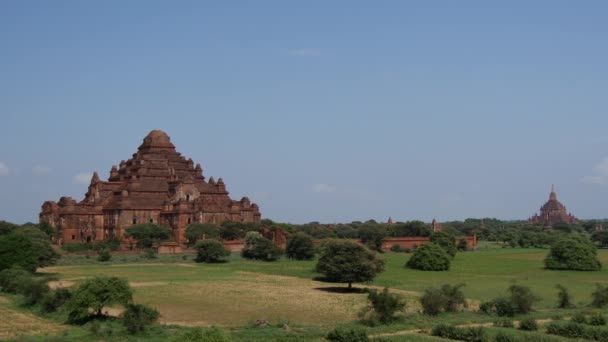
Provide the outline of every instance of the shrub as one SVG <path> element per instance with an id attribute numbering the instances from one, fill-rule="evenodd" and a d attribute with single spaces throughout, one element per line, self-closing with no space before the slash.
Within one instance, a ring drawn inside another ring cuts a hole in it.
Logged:
<path id="1" fill-rule="evenodd" d="M 428 315 L 435 316 L 439 314 L 445 308 L 447 304 L 447 300 L 440 289 L 435 288 L 431 287 L 426 289 L 423 295 L 420 300 L 424 313 Z"/>
<path id="2" fill-rule="evenodd" d="M 445 297 L 446 301 L 444 309 L 448 312 L 454 312 L 459 311 L 461 307 L 466 307 L 467 305 L 465 296 L 461 289 L 466 285 L 462 283 L 455 285 L 445 284 L 441 286 L 441 294 Z"/>
<path id="3" fill-rule="evenodd" d="M 313 259 L 315 254 L 313 242 L 312 238 L 308 235 L 303 233 L 297 233 L 290 237 L 287 243 L 286 251 L 286 255 L 289 259 L 302 260 L 309 260 Z"/>
<path id="4" fill-rule="evenodd" d="M 558 301 L 558 308 L 569 308 L 574 306 L 572 303 L 572 298 L 569 292 L 565 287 L 560 284 L 557 284 L 556 287 L 558 290 L 558 295 L 557 293 Z"/>
<path id="5" fill-rule="evenodd" d="M 44 312 L 54 312 L 56 311 L 70 300 L 72 296 L 72 292 L 66 288 L 59 288 L 48 293 L 45 297 L 42 302 L 42 308 Z"/>
<path id="6" fill-rule="evenodd" d="M 52 247 L 42 231 L 37 231 L 44 236 L 29 236 L 29 231 L 20 231 L 23 229 L 18 229 L 9 234 L 0 236 L 0 271 L 14 267 L 22 268 L 33 273 L 39 267 L 49 266 L 55 263 L 59 256 Z"/>
<path id="7" fill-rule="evenodd" d="M 552 247 L 544 262 L 547 269 L 560 270 L 596 271 L 601 270 L 601 264 L 597 257 L 597 252 L 595 247 L 592 243 L 579 238 L 564 238 L 555 243 Z"/>
<path id="8" fill-rule="evenodd" d="M 494 341 L 497 342 L 517 342 L 517 340 L 515 336 L 507 334 L 503 332 L 499 332 L 495 337 Z"/>
<path id="9" fill-rule="evenodd" d="M 400 296 L 396 294 L 389 293 L 387 288 L 385 287 L 383 291 L 379 291 L 372 289 L 368 289 L 368 301 L 370 302 L 370 306 L 373 311 L 374 315 L 381 323 L 385 324 L 394 320 L 397 312 L 404 310 L 406 304 Z"/>
<path id="10" fill-rule="evenodd" d="M 248 232 L 245 238 L 245 245 L 241 253 L 242 257 L 247 259 L 251 259 L 267 261 L 275 261 L 279 259 L 283 251 L 271 241 L 263 236 L 257 232 L 252 231 Z"/>
<path id="11" fill-rule="evenodd" d="M 455 326 L 442 323 L 433 327 L 431 331 L 431 335 L 439 337 L 448 338 L 450 338 L 457 335 L 457 329 Z"/>
<path id="12" fill-rule="evenodd" d="M 366 342 L 370 341 L 365 331 L 360 329 L 354 329 L 336 328 L 327 334 L 326 338 L 328 341 L 339 342 Z"/>
<path id="13" fill-rule="evenodd" d="M 0 291 L 7 293 L 16 294 L 20 292 L 25 283 L 27 283 L 31 277 L 31 274 L 23 269 L 19 268 L 11 268 L 0 271 Z"/>
<path id="14" fill-rule="evenodd" d="M 148 326 L 155 323 L 158 319 L 160 315 L 156 309 L 140 304 L 127 304 L 124 311 L 121 315 L 121 321 L 128 331 L 133 334 L 144 331 L 146 328 Z"/>
<path id="15" fill-rule="evenodd" d="M 599 308 L 601 308 L 607 305 L 608 303 L 608 287 L 602 285 L 598 283 L 596 285 L 596 290 L 591 294 L 592 298 L 592 306 Z"/>
<path id="16" fill-rule="evenodd" d="M 597 314 L 592 316 L 591 316 L 588 323 L 589 325 L 598 326 L 602 326 L 607 324 L 607 321 L 605 317 L 600 313 Z"/>
<path id="17" fill-rule="evenodd" d="M 529 318 L 531 319 L 525 319 L 520 321 L 519 328 L 521 330 L 530 331 L 534 331 L 538 330 L 538 325 L 535 319 Z"/>
<path id="18" fill-rule="evenodd" d="M 512 320 L 506 319 L 502 319 L 504 320 L 500 320 L 493 322 L 493 326 L 498 327 L 509 328 L 513 328 L 514 326 L 514 324 Z"/>
<path id="19" fill-rule="evenodd" d="M 149 248 L 144 250 L 143 258 L 148 259 L 156 259 L 158 258 L 158 254 L 156 250 L 153 248 Z"/>
<path id="20" fill-rule="evenodd" d="M 111 260 L 111 256 L 112 258 L 110 251 L 106 249 L 102 249 L 98 251 L 98 261 L 103 262 L 105 262 Z"/>
<path id="21" fill-rule="evenodd" d="M 176 342 L 231 342 L 232 340 L 220 329 L 216 327 L 212 327 L 210 328 L 194 328 L 189 330 L 184 333 L 173 338 L 169 341 Z"/>
<path id="22" fill-rule="evenodd" d="M 484 342 L 488 341 L 488 338 L 483 327 L 472 327 L 460 328 L 445 324 L 439 324 L 432 329 L 431 334 L 435 336 L 449 339 L 466 341 L 473 342 Z"/>
<path id="23" fill-rule="evenodd" d="M 195 260 L 197 262 L 201 262 L 214 263 L 222 261 L 232 253 L 229 250 L 225 248 L 222 242 L 217 240 L 211 239 L 204 239 L 206 240 L 201 240 L 196 243 L 195 248 L 197 254 Z"/>
<path id="24" fill-rule="evenodd" d="M 577 323 L 582 324 L 586 324 L 587 320 L 585 315 L 583 313 L 579 312 L 579 313 L 574 314 L 571 319 L 571 321 Z"/>
<path id="25" fill-rule="evenodd" d="M 359 243 L 349 240 L 333 239 L 327 239 L 320 247 L 320 252 L 319 259 L 316 266 L 316 271 L 324 276 L 327 281 L 343 283 L 347 283 L 350 289 L 355 282 L 364 282 L 373 280 L 378 274 L 384 270 L 384 261 L 378 258 L 376 254 L 363 245 Z"/>
<path id="26" fill-rule="evenodd" d="M 407 267 L 425 271 L 447 271 L 450 267 L 450 256 L 446 253 L 444 249 L 433 243 L 429 243 L 422 246 L 416 250 L 406 264 Z"/>
<path id="27" fill-rule="evenodd" d="M 582 338 L 585 334 L 585 329 L 583 325 L 574 322 L 570 322 L 563 324 L 556 322 L 550 322 L 546 327 L 546 332 L 549 334 L 561 336 L 571 338 Z"/>
<path id="28" fill-rule="evenodd" d="M 489 301 L 483 302 L 480 306 L 480 311 L 487 314 L 495 314 L 502 317 L 505 316 L 512 317 L 515 313 L 511 302 L 509 298 L 503 297 L 499 297 Z"/>
<path id="29" fill-rule="evenodd" d="M 132 291 L 126 279 L 114 277 L 107 277 L 96 277 L 83 281 L 73 293 L 72 297 L 68 304 L 69 312 L 69 321 L 73 323 L 81 323 L 86 321 L 90 317 L 89 309 L 93 309 L 93 314 L 97 316 L 102 316 L 102 308 L 115 304 L 120 304 L 124 306 L 131 302 L 132 298 Z"/>
<path id="30" fill-rule="evenodd" d="M 404 252 L 404 249 L 398 244 L 393 244 L 390 249 L 390 251 L 399 253 L 400 252 Z"/>
<path id="31" fill-rule="evenodd" d="M 24 304 L 27 305 L 34 305 L 42 302 L 45 297 L 49 293 L 50 289 L 47 283 L 47 280 L 43 278 L 30 277 L 22 286 L 20 293 L 24 295 L 25 299 Z"/>
<path id="32" fill-rule="evenodd" d="M 126 229 L 125 236 L 133 238 L 137 240 L 137 244 L 139 248 L 150 248 L 156 243 L 167 240 L 171 237 L 171 233 L 169 229 L 163 228 L 157 225 L 149 223 L 144 224 L 137 224 L 130 227 Z"/>
<path id="33" fill-rule="evenodd" d="M 431 234 L 430 238 L 430 242 L 434 243 L 443 249 L 452 257 L 456 256 L 457 249 L 455 236 L 451 232 L 443 230 L 445 231 L 434 232 L 436 233 Z"/>
<path id="34" fill-rule="evenodd" d="M 532 309 L 532 305 L 540 300 L 540 298 L 533 294 L 531 290 L 528 287 L 519 285 L 511 285 L 508 289 L 510 296 L 511 304 L 512 302 L 514 312 L 520 314 L 524 314 L 529 313 Z"/>

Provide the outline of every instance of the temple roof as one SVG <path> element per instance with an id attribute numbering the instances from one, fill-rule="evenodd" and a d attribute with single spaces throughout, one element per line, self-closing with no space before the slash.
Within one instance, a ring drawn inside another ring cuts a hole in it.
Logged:
<path id="1" fill-rule="evenodd" d="M 142 145 L 140 145 L 139 149 L 156 147 L 159 148 L 169 148 L 174 149 L 175 147 L 171 142 L 170 138 L 164 131 L 160 130 L 152 130 L 144 139 Z"/>

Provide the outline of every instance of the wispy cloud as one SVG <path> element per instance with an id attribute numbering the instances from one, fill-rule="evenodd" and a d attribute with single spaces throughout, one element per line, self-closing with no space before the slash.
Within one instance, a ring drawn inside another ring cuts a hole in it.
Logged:
<path id="1" fill-rule="evenodd" d="M 4 163 L 0 162 L 0 176 L 8 176 L 9 174 L 9 168 Z"/>
<path id="2" fill-rule="evenodd" d="M 304 57 L 317 57 L 321 56 L 321 50 L 317 48 L 296 48 L 298 49 L 293 49 L 289 50 L 289 54 L 293 56 Z"/>
<path id="3" fill-rule="evenodd" d="M 87 184 L 87 186 L 90 182 L 92 177 L 92 173 L 79 173 L 73 177 L 73 183 L 76 184 Z"/>
<path id="4" fill-rule="evenodd" d="M 331 193 L 335 192 L 335 187 L 332 186 L 324 183 L 318 183 L 320 184 L 315 184 L 312 188 L 313 191 L 317 193 Z"/>
<path id="5" fill-rule="evenodd" d="M 42 165 L 37 165 L 32 168 L 32 174 L 37 175 L 46 175 L 50 173 L 51 173 L 52 169 L 50 167 Z"/>
<path id="6" fill-rule="evenodd" d="M 584 177 L 580 180 L 584 183 L 606 186 L 608 185 L 608 158 L 605 158 L 593 168 L 594 175 Z"/>

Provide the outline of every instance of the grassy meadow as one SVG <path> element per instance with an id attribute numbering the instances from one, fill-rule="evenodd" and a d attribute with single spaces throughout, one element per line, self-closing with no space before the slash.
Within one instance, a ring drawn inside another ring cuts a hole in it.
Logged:
<path id="1" fill-rule="evenodd" d="M 41 272 L 53 277 L 52 286 L 71 286 L 88 277 L 99 275 L 126 277 L 135 291 L 135 301 L 156 307 L 161 313 L 161 322 L 169 325 L 190 326 L 219 326 L 231 332 L 231 336 L 245 340 L 267 339 L 267 334 L 251 328 L 255 319 L 265 319 L 273 324 L 272 334 L 285 335 L 277 326 L 287 323 L 293 329 L 289 334 L 319 339 L 336 326 L 356 327 L 357 314 L 367 301 L 364 293 L 342 293 L 336 289 L 347 286 L 315 280 L 319 275 L 314 272 L 316 261 L 294 261 L 283 259 L 277 262 L 250 261 L 233 254 L 228 263 L 212 264 L 193 263 L 191 255 L 161 256 L 157 259 L 147 259 L 134 255 L 117 255 L 109 262 L 104 263 L 79 255 L 66 255 L 59 266 L 44 268 Z M 457 254 L 448 272 L 427 272 L 408 269 L 404 266 L 410 254 L 388 252 L 382 256 L 386 261 L 386 269 L 373 283 L 357 284 L 356 287 L 387 287 L 407 298 L 407 313 L 403 321 L 387 326 L 367 328 L 371 335 L 410 329 L 427 329 L 440 322 L 459 324 L 489 322 L 497 318 L 470 311 L 461 313 L 443 314 L 436 318 L 419 314 L 417 299 L 425 288 L 446 283 L 465 283 L 464 293 L 475 308 L 477 303 L 503 294 L 508 286 L 514 283 L 528 286 L 542 298 L 531 317 L 546 318 L 556 314 L 556 284 L 563 284 L 569 289 L 579 307 L 587 306 L 596 283 L 608 283 L 608 270 L 593 272 L 551 271 L 543 269 L 543 258 L 549 250 L 535 249 L 485 248 L 481 250 Z M 31 334 L 47 329 L 49 322 L 24 313 L 12 310 L 8 300 L 0 298 L 0 313 L 5 317 L 29 320 L 24 329 Z M 432 341 L 436 338 L 415 335 L 389 336 L 391 341 Z M 25 332 L 5 332 L 15 325 L 3 319 L 0 323 L 0 336 L 18 336 Z M 599 255 L 604 265 L 608 265 L 608 250 L 600 250 Z M 47 331 L 59 333 L 67 327 L 63 326 L 56 326 Z M 562 310 L 558 312 L 566 315 L 572 312 Z"/>

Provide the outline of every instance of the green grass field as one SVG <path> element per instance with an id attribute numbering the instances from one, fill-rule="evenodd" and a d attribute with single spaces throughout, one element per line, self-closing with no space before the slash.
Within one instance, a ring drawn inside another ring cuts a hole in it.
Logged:
<path id="1" fill-rule="evenodd" d="M 250 327 L 256 319 L 266 319 L 276 326 L 287 322 L 293 329 L 292 333 L 319 337 L 335 326 L 357 326 L 356 319 L 357 313 L 365 304 L 365 295 L 360 293 L 338 293 L 328 290 L 345 284 L 332 284 L 314 280 L 319 275 L 314 272 L 315 261 L 300 261 L 282 260 L 272 263 L 245 260 L 234 254 L 228 263 L 216 264 L 197 264 L 191 261 L 192 256 L 162 256 L 154 261 L 136 256 L 115 256 L 110 263 L 99 263 L 93 258 L 71 255 L 63 259 L 60 266 L 47 268 L 41 271 L 51 275 L 56 279 L 52 286 L 70 286 L 87 277 L 98 275 L 126 277 L 135 290 L 135 301 L 151 305 L 159 309 L 162 323 L 189 326 L 221 326 L 230 331 L 233 336 L 261 334 L 261 341 L 268 337 L 260 332 L 252 332 Z M 418 314 L 417 297 L 425 288 L 446 283 L 465 283 L 464 293 L 474 304 L 503 294 L 508 286 L 514 283 L 528 286 L 543 299 L 536 307 L 535 317 L 549 317 L 555 314 L 556 284 L 560 283 L 568 288 L 579 306 L 587 305 L 596 283 L 608 283 L 608 270 L 596 272 L 545 271 L 542 261 L 548 250 L 487 248 L 474 252 L 458 253 L 449 272 L 424 272 L 404 268 L 409 254 L 388 253 L 381 255 L 386 261 L 386 270 L 372 283 L 355 285 L 359 287 L 387 287 L 408 299 L 408 313 L 403 321 L 392 325 L 368 329 L 371 335 L 416 328 L 429 328 L 441 321 L 459 324 L 481 322 L 491 322 L 494 318 L 474 312 L 443 314 L 438 319 Z M 432 341 L 436 338 L 417 336 L 391 336 L 390 340 Z M 599 250 L 599 256 L 603 263 L 608 265 L 608 250 Z M 280 330 L 272 333 L 284 334 Z"/>

